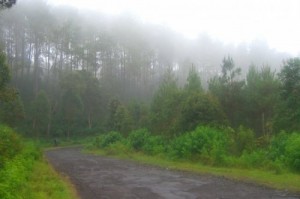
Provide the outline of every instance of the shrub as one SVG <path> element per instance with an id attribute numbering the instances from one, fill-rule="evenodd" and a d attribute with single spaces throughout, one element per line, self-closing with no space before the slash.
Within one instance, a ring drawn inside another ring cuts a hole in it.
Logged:
<path id="1" fill-rule="evenodd" d="M 22 143 L 20 138 L 11 128 L 1 125 L 0 128 L 0 168 L 3 167 L 5 161 L 7 161 L 11 159 L 19 153 L 22 149 Z"/>
<path id="2" fill-rule="evenodd" d="M 268 158 L 273 161 L 280 160 L 280 161 L 284 161 L 286 153 L 286 147 L 289 136 L 288 134 L 284 132 L 280 132 L 280 133 L 272 138 L 270 144 L 268 151 Z"/>
<path id="3" fill-rule="evenodd" d="M 149 136 L 144 145 L 142 148 L 142 149 L 146 154 L 153 155 L 161 154 L 165 152 L 166 152 L 166 143 L 164 138 L 160 136 Z"/>
<path id="4" fill-rule="evenodd" d="M 244 151 L 249 152 L 250 152 L 254 149 L 255 145 L 255 136 L 252 130 L 245 128 L 242 126 L 240 126 L 237 131 L 235 131 L 233 139 L 234 141 L 235 154 L 239 155 L 243 154 Z"/>
<path id="5" fill-rule="evenodd" d="M 287 141 L 286 148 L 286 156 L 288 165 L 294 170 L 298 172 L 300 172 L 300 134 L 294 133 L 291 135 L 290 135 Z"/>
<path id="6" fill-rule="evenodd" d="M 94 146 L 99 148 L 103 148 L 107 147 L 112 144 L 118 141 L 121 141 L 123 138 L 121 134 L 118 132 L 112 131 L 106 134 L 102 135 L 101 135 L 97 137 L 96 137 L 95 141 Z"/>
<path id="7" fill-rule="evenodd" d="M 133 149 L 137 150 L 141 150 L 150 137 L 150 134 L 147 129 L 140 129 L 135 131 L 134 131 L 129 134 L 128 139 L 130 145 Z"/>
<path id="8" fill-rule="evenodd" d="M 171 155 L 176 158 L 185 158 L 183 159 L 200 158 L 206 163 L 217 165 L 223 164 L 225 155 L 228 153 L 228 145 L 229 141 L 228 137 L 225 133 L 218 130 L 214 128 L 208 127 L 202 127 L 197 128 L 193 131 L 182 135 L 174 139 L 171 144 L 170 149 Z"/>

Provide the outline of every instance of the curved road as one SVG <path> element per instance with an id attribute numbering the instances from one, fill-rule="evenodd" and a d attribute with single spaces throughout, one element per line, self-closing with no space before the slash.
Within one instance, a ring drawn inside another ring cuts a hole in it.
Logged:
<path id="1" fill-rule="evenodd" d="M 163 198 L 172 199 L 231 199 L 236 198 L 243 199 L 278 199 L 287 198 L 291 199 L 300 197 L 292 196 L 285 192 L 270 189 L 250 184 L 232 181 L 222 178 L 205 175 L 199 175 L 185 172 L 173 171 L 155 167 L 143 165 L 129 161 L 127 161 L 81 153 L 79 148 L 63 148 L 45 152 L 46 156 L 52 165 L 60 172 L 68 176 L 77 189 L 79 194 L 82 199 L 135 199 L 139 198 L 148 199 L 159 199 Z"/>

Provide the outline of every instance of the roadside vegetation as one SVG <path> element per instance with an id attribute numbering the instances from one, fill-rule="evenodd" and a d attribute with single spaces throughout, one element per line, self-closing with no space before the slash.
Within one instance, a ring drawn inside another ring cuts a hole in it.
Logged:
<path id="1" fill-rule="evenodd" d="M 73 199 L 77 198 L 76 193 L 68 181 L 61 176 L 58 175 L 43 157 L 41 149 L 37 147 L 37 144 L 31 141 L 26 141 L 19 136 L 14 130 L 6 126 L 1 125 L 0 128 L 0 198 L 5 199 Z"/>
<path id="2" fill-rule="evenodd" d="M 286 189 L 291 191 L 300 192 L 300 161 L 300 133 L 288 134 L 284 132 L 272 137 L 266 137 L 265 140 L 255 139 L 254 135 L 252 131 L 241 127 L 236 131 L 226 128 L 226 129 L 204 126 L 199 126 L 195 130 L 173 138 L 169 139 L 153 135 L 147 129 L 140 129 L 132 132 L 126 137 L 117 132 L 110 132 L 96 137 L 93 142 L 87 145 L 87 151 L 97 154 L 105 155 L 134 160 L 139 162 L 161 166 L 165 168 L 212 174 L 248 182 L 253 182 L 279 189 Z"/>

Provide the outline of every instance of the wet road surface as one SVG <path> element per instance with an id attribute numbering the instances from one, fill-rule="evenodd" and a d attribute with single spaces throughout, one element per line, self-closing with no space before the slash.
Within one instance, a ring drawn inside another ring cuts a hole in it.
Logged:
<path id="1" fill-rule="evenodd" d="M 69 177 L 71 181 L 75 186 L 79 194 L 82 199 L 136 199 L 140 198 L 147 199 L 160 199 L 164 198 L 169 199 L 232 199 L 236 198 L 241 199 L 289 199 L 300 198 L 285 192 L 271 189 L 251 184 L 237 182 L 219 177 L 215 177 L 208 175 L 201 175 L 177 171 L 172 171 L 161 168 L 135 163 L 130 161 L 122 160 L 88 154 L 81 153 L 81 148 L 65 148 L 47 151 L 45 154 L 49 161 L 54 167 L 58 171 Z"/>

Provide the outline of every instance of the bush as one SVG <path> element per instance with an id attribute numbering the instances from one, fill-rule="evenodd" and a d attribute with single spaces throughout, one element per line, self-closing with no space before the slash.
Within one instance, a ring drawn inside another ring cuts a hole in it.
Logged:
<path id="1" fill-rule="evenodd" d="M 270 145 L 268 151 L 268 158 L 273 161 L 278 161 L 276 160 L 284 161 L 286 153 L 286 147 L 289 136 L 288 134 L 284 132 L 280 132 L 279 134 L 271 138 Z"/>
<path id="2" fill-rule="evenodd" d="M 149 136 L 144 145 L 142 148 L 142 149 L 146 154 L 153 155 L 162 154 L 162 153 L 166 152 L 166 143 L 164 138 L 160 136 Z"/>
<path id="3" fill-rule="evenodd" d="M 234 144 L 234 150 L 236 155 L 240 155 L 243 154 L 244 150 L 246 152 L 250 152 L 254 149 L 255 145 L 255 136 L 252 130 L 245 128 L 242 126 L 241 125 L 235 133 L 234 131 L 234 138 L 233 136 Z"/>
<path id="4" fill-rule="evenodd" d="M 94 146 L 98 148 L 103 148 L 107 147 L 112 144 L 122 140 L 123 138 L 121 134 L 118 132 L 112 131 L 108 133 L 107 134 L 101 135 L 97 137 L 96 137 L 95 141 Z"/>
<path id="5" fill-rule="evenodd" d="M 135 131 L 134 131 L 129 134 L 128 139 L 130 145 L 133 149 L 137 150 L 141 150 L 150 137 L 150 134 L 147 129 L 140 129 Z"/>
<path id="6" fill-rule="evenodd" d="M 224 133 L 216 129 L 209 127 L 199 127 L 193 131 L 182 135 L 178 137 L 173 140 L 169 149 L 172 156 L 176 158 L 190 159 L 199 158 L 206 163 L 210 164 L 219 165 L 224 163 L 224 158 L 228 151 L 228 145 L 229 141 L 228 136 Z"/>
<path id="7" fill-rule="evenodd" d="M 1 125 L 0 128 L 0 169 L 3 167 L 5 162 L 11 159 L 17 155 L 22 149 L 22 143 L 20 138 L 14 131 L 14 130 L 8 127 Z"/>
<path id="8" fill-rule="evenodd" d="M 294 171 L 300 172 L 300 134 L 294 133 L 291 135 L 290 135 L 287 141 L 286 148 L 286 154 L 287 162 L 291 169 L 296 170 Z"/>
<path id="9" fill-rule="evenodd" d="M 165 140 L 163 137 L 159 136 L 152 136 L 148 130 L 146 129 L 140 129 L 130 133 L 127 139 L 128 141 L 129 146 L 135 150 L 144 152 L 147 154 L 153 155 L 160 154 L 164 152 L 165 152 Z"/>

